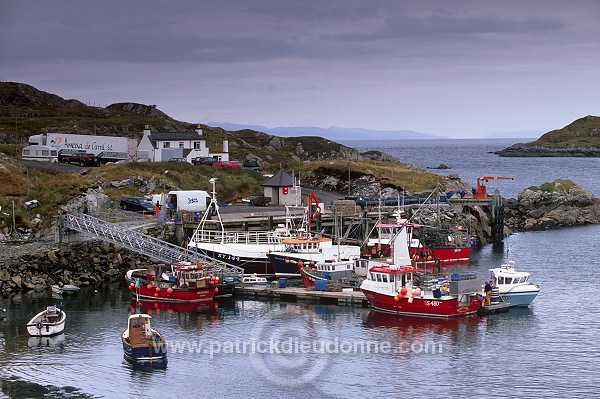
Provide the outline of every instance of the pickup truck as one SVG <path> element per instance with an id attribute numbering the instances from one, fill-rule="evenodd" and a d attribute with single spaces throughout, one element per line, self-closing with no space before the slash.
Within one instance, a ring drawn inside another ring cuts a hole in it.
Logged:
<path id="1" fill-rule="evenodd" d="M 58 155 L 58 161 L 62 163 L 69 164 L 76 164 L 83 167 L 86 166 L 93 166 L 98 165 L 94 154 L 90 154 L 83 152 L 66 152 L 60 151 Z"/>

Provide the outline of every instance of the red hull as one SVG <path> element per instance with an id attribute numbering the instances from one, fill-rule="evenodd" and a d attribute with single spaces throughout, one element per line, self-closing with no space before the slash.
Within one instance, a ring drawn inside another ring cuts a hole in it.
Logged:
<path id="1" fill-rule="evenodd" d="M 186 302 L 193 302 L 212 301 L 217 291 L 217 287 L 197 288 L 190 289 L 174 288 L 172 293 L 169 293 L 167 289 L 158 289 L 154 287 L 149 288 L 146 286 L 142 286 L 138 288 L 132 287 L 130 285 L 130 289 L 134 296 L 155 301 Z"/>
<path id="2" fill-rule="evenodd" d="M 325 279 L 308 272 L 303 269 L 300 269 L 300 272 L 303 285 L 305 288 L 314 287 L 315 285 L 315 281 L 320 280 L 325 280 Z"/>
<path id="3" fill-rule="evenodd" d="M 470 260 L 471 247 L 464 247 L 462 248 L 439 248 L 433 249 L 432 253 L 434 254 L 433 257 L 443 262 L 467 261 Z M 412 259 L 420 261 L 424 259 L 419 255 L 420 250 L 413 247 L 409 247 L 409 254 Z"/>
<path id="4" fill-rule="evenodd" d="M 440 317 L 444 318 L 469 315 L 476 313 L 479 308 L 479 302 L 476 296 L 470 296 L 470 304 L 463 306 L 458 306 L 458 298 L 441 299 L 421 298 L 415 297 L 410 304 L 408 298 L 400 298 L 397 302 L 393 296 L 378 293 L 370 290 L 362 289 L 363 292 L 373 308 L 380 311 L 389 313 L 431 317 Z"/>

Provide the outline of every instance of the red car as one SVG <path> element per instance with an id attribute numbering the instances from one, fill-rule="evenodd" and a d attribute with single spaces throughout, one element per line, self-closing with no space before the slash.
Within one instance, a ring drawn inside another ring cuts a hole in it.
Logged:
<path id="1" fill-rule="evenodd" d="M 239 161 L 234 160 L 232 161 L 218 161 L 212 164 L 213 167 L 228 169 L 241 169 L 242 165 Z"/>

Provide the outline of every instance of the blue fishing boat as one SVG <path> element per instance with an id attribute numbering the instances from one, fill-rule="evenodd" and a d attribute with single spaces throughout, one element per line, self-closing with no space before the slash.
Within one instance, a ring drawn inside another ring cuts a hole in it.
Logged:
<path id="1" fill-rule="evenodd" d="M 121 335 L 124 355 L 127 360 L 138 362 L 155 362 L 166 361 L 167 351 L 166 342 L 160 333 L 152 328 L 150 322 L 152 317 L 147 314 L 138 313 L 131 315 L 128 319 L 128 324 L 127 328 Z"/>

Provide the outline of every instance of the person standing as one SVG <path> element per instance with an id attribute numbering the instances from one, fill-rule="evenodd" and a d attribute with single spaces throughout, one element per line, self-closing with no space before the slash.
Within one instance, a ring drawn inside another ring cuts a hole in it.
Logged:
<path id="1" fill-rule="evenodd" d="M 155 218 L 157 219 L 159 218 L 160 204 L 158 200 L 156 201 L 155 210 Z"/>
<path id="2" fill-rule="evenodd" d="M 486 305 L 490 305 L 491 303 L 491 297 L 492 289 L 491 284 L 492 286 L 492 281 L 486 281 L 485 288 L 484 286 L 484 290 L 486 297 Z"/>

